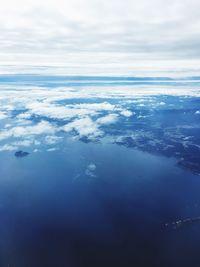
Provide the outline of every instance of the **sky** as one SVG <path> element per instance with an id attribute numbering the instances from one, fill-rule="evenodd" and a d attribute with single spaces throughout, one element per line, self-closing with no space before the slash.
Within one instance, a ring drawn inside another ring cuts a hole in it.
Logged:
<path id="1" fill-rule="evenodd" d="M 131 59 L 132 61 L 137 60 L 170 60 L 174 61 L 179 60 L 199 60 L 200 56 L 200 18 L 199 14 L 200 6 L 200 1 L 196 0 L 117 0 L 47 0 L 0 0 L 0 60 L 4 63 L 21 61 L 32 62 L 39 61 L 38 64 L 47 61 L 56 62 L 67 61 L 71 54 L 70 62 L 78 64 L 82 56 L 84 63 L 87 60 L 100 63 L 105 63 L 111 60 L 113 64 L 120 61 Z"/>

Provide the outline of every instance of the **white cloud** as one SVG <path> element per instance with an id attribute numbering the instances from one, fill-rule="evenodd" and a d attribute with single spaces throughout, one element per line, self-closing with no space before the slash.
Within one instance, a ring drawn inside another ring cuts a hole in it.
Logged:
<path id="1" fill-rule="evenodd" d="M 74 105 L 73 104 L 73 108 L 86 109 L 92 111 L 90 110 L 99 111 L 113 111 L 115 109 L 115 105 L 109 104 L 111 103 L 103 102 L 101 103 L 91 103 L 87 104 L 85 103 Z"/>
<path id="2" fill-rule="evenodd" d="M 37 142 L 33 139 L 26 139 L 28 140 L 17 141 L 19 142 L 14 142 L 13 145 L 17 147 L 23 146 L 24 147 L 28 147 L 32 145 L 33 144 L 39 144 L 37 145 L 41 144 Z"/>
<path id="3" fill-rule="evenodd" d="M 137 118 L 139 119 L 143 119 L 148 117 L 144 115 L 143 115 L 138 115 Z"/>
<path id="4" fill-rule="evenodd" d="M 109 114 L 109 115 L 102 117 L 98 118 L 96 121 L 97 124 L 102 125 L 111 124 L 116 122 L 118 118 L 118 115 L 116 114 Z"/>
<path id="5" fill-rule="evenodd" d="M 33 53 L 36 54 L 60 55 L 61 59 L 63 53 L 80 52 L 92 51 L 94 56 L 89 60 L 95 60 L 101 52 L 113 53 L 111 52 L 139 55 L 140 59 L 149 57 L 154 58 L 158 57 L 173 58 L 186 58 L 191 57 L 196 58 L 200 57 L 199 49 L 200 19 L 199 15 L 200 3 L 196 0 L 153 0 L 149 1 L 143 0 L 127 0 L 123 1 L 119 0 L 112 0 L 108 1 L 104 0 L 51 0 L 47 1 L 31 0 L 8 0 L 1 2 L 0 17 L 0 28 L 1 32 L 0 45 L 2 54 L 13 59 L 12 55 L 17 53 L 20 58 L 22 54 L 29 55 L 29 61 L 34 60 Z"/>
<path id="6" fill-rule="evenodd" d="M 88 165 L 88 169 L 91 171 L 95 171 L 96 169 L 96 165 L 93 163 L 91 163 Z"/>
<path id="7" fill-rule="evenodd" d="M 59 106 L 51 103 L 39 102 L 35 102 L 27 105 L 25 106 L 29 109 L 29 113 L 36 115 L 43 116 L 51 118 L 62 119 L 66 119 L 74 117 L 79 115 L 83 115 L 88 114 L 88 111 L 86 110 L 80 110 L 82 111 L 75 109 L 70 109 L 64 106 Z"/>
<path id="8" fill-rule="evenodd" d="M 92 178 L 96 177 L 95 170 L 96 172 L 96 165 L 94 163 L 90 163 L 87 167 L 85 171 L 85 174 L 90 177 Z"/>
<path id="9" fill-rule="evenodd" d="M 0 120 L 6 119 L 7 118 L 7 114 L 4 112 L 0 111 Z"/>
<path id="10" fill-rule="evenodd" d="M 121 116 L 122 115 L 126 117 L 131 117 L 133 114 L 134 113 L 129 110 L 122 110 L 121 112 Z"/>
<path id="11" fill-rule="evenodd" d="M 47 101 L 41 101 L 33 102 L 26 104 L 26 108 L 30 110 L 26 113 L 24 113 L 17 116 L 21 118 L 26 118 L 30 117 L 31 114 L 48 117 L 48 118 L 61 119 L 70 119 L 76 117 L 81 117 L 87 115 L 93 116 L 97 114 L 98 111 L 108 111 L 112 110 L 116 107 L 115 106 L 105 102 L 101 103 L 84 104 L 68 105 L 61 106 L 50 102 L 51 98 Z"/>
<path id="12" fill-rule="evenodd" d="M 55 144 L 62 141 L 63 138 L 62 137 L 54 136 L 46 136 L 45 138 L 45 142 L 49 145 Z"/>
<path id="13" fill-rule="evenodd" d="M 28 125 L 31 125 L 32 124 L 31 120 L 22 119 L 18 119 L 17 117 L 16 122 L 16 124 L 19 126 L 23 126 L 24 127 Z"/>
<path id="14" fill-rule="evenodd" d="M 31 116 L 31 114 L 27 113 L 23 112 L 25 113 L 22 113 L 18 115 L 17 114 L 17 119 L 21 119 L 24 120 L 25 118 L 25 120 L 30 118 Z"/>
<path id="15" fill-rule="evenodd" d="M 0 140 L 3 140 L 8 138 L 11 137 L 19 138 L 24 137 L 29 137 L 34 135 L 49 134 L 54 134 L 56 130 L 51 124 L 45 121 L 43 121 L 35 125 L 22 127 L 20 126 L 14 127 L 9 129 L 5 131 L 5 130 L 0 132 Z"/>
<path id="16" fill-rule="evenodd" d="M 5 128 L 8 128 L 12 127 L 12 124 L 9 123 L 5 125 Z"/>
<path id="17" fill-rule="evenodd" d="M 2 146 L 0 146 L 0 152 L 5 151 L 13 151 L 17 150 L 17 147 L 12 145 L 6 144 Z"/>
<path id="18" fill-rule="evenodd" d="M 199 115 L 200 114 L 200 110 L 198 110 L 194 113 L 197 115 Z"/>
<path id="19" fill-rule="evenodd" d="M 160 106 L 163 106 L 167 104 L 165 102 L 161 102 L 157 104 Z"/>
<path id="20" fill-rule="evenodd" d="M 94 138 L 102 136 L 103 132 L 99 129 L 97 124 L 94 122 L 88 117 L 80 119 L 77 119 L 70 123 L 64 126 L 63 129 L 66 132 L 70 132 L 74 130 L 75 131 L 79 134 L 80 137 L 85 137 L 85 136 L 90 138 Z"/>
<path id="21" fill-rule="evenodd" d="M 57 148 L 51 148 L 47 149 L 48 152 L 52 152 L 58 150 Z"/>
<path id="22" fill-rule="evenodd" d="M 116 122 L 118 118 L 118 115 L 116 114 L 110 114 L 99 118 L 95 121 L 94 121 L 89 117 L 79 118 L 81 119 L 76 119 L 70 123 L 66 124 L 62 129 L 66 132 L 76 131 L 77 134 L 81 137 L 87 137 L 91 139 L 95 138 L 100 137 L 103 135 L 103 131 L 98 128 L 102 125 L 104 125 L 111 124 Z"/>
<path id="23" fill-rule="evenodd" d="M 37 124 L 32 126 L 20 127 L 21 126 L 17 127 L 11 129 L 12 135 L 15 137 L 19 137 L 29 135 L 27 136 L 34 135 L 39 135 L 49 133 L 53 133 L 55 132 L 55 128 L 49 123 L 45 121 L 43 121 Z"/>

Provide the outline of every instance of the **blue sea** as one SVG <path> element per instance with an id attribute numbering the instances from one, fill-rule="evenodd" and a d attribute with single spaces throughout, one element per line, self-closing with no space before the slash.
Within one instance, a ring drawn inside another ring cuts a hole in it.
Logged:
<path id="1" fill-rule="evenodd" d="M 200 76 L 185 77 L 99 76 L 36 75 L 30 74 L 0 74 L 0 267 L 109 267 L 113 266 L 118 267 L 169 267 L 200 266 Z"/>

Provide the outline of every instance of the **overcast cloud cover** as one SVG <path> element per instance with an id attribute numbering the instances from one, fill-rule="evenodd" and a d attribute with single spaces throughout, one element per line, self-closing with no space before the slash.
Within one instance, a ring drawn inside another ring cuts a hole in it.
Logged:
<path id="1" fill-rule="evenodd" d="M 82 61 L 95 62 L 102 64 L 111 60 L 113 64 L 125 60 L 161 60 L 199 60 L 200 56 L 199 48 L 200 44 L 200 15 L 199 17 L 200 3 L 198 0 L 125 0 L 112 0 L 108 1 L 104 0 L 47 0 L 8 0 L 6 1 L 0 0 L 0 58 L 3 63 L 7 62 L 26 61 L 40 64 L 46 62 L 47 60 L 53 62 L 70 61 L 71 65 L 76 64 L 81 64 L 81 56 L 86 55 Z M 92 57 L 88 56 L 92 53 Z"/>

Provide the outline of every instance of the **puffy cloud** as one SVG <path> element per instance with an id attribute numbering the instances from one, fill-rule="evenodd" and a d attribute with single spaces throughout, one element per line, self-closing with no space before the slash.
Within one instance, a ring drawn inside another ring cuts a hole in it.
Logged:
<path id="1" fill-rule="evenodd" d="M 38 135 L 50 133 L 54 133 L 55 132 L 55 128 L 49 123 L 45 121 L 43 121 L 37 124 L 32 126 L 20 127 L 16 127 L 11 129 L 12 135 L 15 137 L 19 137 L 29 135 L 27 136 L 34 135 Z"/>
<path id="2" fill-rule="evenodd" d="M 120 114 L 126 117 L 131 117 L 133 114 L 134 113 L 129 110 L 122 110 Z"/>
<path id="3" fill-rule="evenodd" d="M 24 127 L 18 126 L 11 128 L 5 131 L 0 132 L 0 140 L 2 140 L 6 139 L 10 137 L 14 137 L 19 138 L 28 136 L 29 137 L 34 135 L 49 134 L 54 134 L 56 130 L 51 124 L 45 121 L 43 121 L 35 125 L 27 126 Z"/>
<path id="4" fill-rule="evenodd" d="M 85 171 L 85 174 L 90 177 L 92 178 L 96 177 L 95 170 L 96 172 L 96 165 L 94 163 L 90 163 L 87 167 Z"/>
<path id="5" fill-rule="evenodd" d="M 111 124 L 116 122 L 118 118 L 118 115 L 116 114 L 109 114 L 109 115 L 98 118 L 96 122 L 97 124 L 102 125 Z"/>
<path id="6" fill-rule="evenodd" d="M 100 126 L 103 125 L 111 124 L 116 122 L 118 118 L 118 115 L 116 114 L 110 114 L 99 118 L 95 121 L 93 121 L 90 117 L 86 117 L 78 119 L 76 119 L 73 121 L 67 124 L 62 128 L 65 132 L 69 132 L 74 131 L 81 137 L 87 137 L 91 139 L 95 138 L 100 137 L 103 135 L 103 131 L 101 129 L 100 131 Z"/>
<path id="7" fill-rule="evenodd" d="M 167 104 L 164 102 L 159 102 L 158 105 L 161 106 L 163 106 Z"/>
<path id="8" fill-rule="evenodd" d="M 115 106 L 109 103 L 104 102 L 102 103 L 93 103 L 89 104 L 85 103 L 72 105 L 57 105 L 53 103 L 51 103 L 49 98 L 49 101 L 40 101 L 32 102 L 27 104 L 26 107 L 29 111 L 27 113 L 23 113 L 17 116 L 19 118 L 28 118 L 32 115 L 36 115 L 43 116 L 50 118 L 59 119 L 70 119 L 76 117 L 82 117 L 86 115 L 96 115 L 98 111 L 99 112 L 104 111 L 109 111 L 114 110 Z"/>
<path id="9" fill-rule="evenodd" d="M 49 145 L 55 144 L 61 142 L 63 138 L 62 137 L 54 136 L 46 136 L 45 138 L 45 142 Z"/>
<path id="10" fill-rule="evenodd" d="M 94 138 L 102 136 L 103 132 L 99 129 L 97 124 L 88 117 L 80 119 L 77 119 L 70 123 L 64 126 L 63 129 L 65 132 L 69 132 L 74 130 L 75 131 L 79 134 L 80 137 L 85 137 Z"/>
<path id="11" fill-rule="evenodd" d="M 72 118 L 74 117 L 88 114 L 90 112 L 86 109 L 78 109 L 68 108 L 64 106 L 61 106 L 50 103 L 40 102 L 33 102 L 35 103 L 31 103 L 26 106 L 29 110 L 29 113 L 36 115 L 43 116 L 51 118 L 62 119 L 67 119 Z"/>

